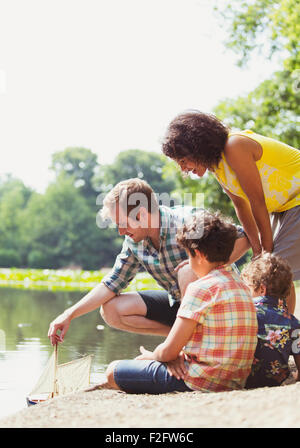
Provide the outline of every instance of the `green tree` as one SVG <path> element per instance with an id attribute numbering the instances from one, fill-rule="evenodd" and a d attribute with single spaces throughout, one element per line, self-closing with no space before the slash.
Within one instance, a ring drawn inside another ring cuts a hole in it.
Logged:
<path id="1" fill-rule="evenodd" d="M 226 45 L 239 55 L 238 64 L 244 66 L 248 63 L 251 57 L 259 51 L 270 59 L 278 54 L 282 61 L 282 67 L 273 74 L 272 78 L 264 81 L 252 92 L 236 99 L 225 99 L 213 111 L 230 126 L 238 129 L 249 128 L 261 133 L 281 140 L 295 147 L 300 147 L 299 127 L 300 105 L 299 97 L 300 93 L 300 59 L 299 46 L 300 24 L 300 4 L 298 0 L 255 0 L 251 2 L 233 0 L 224 7 L 217 4 L 216 9 L 228 25 L 228 38 Z"/>
<path id="2" fill-rule="evenodd" d="M 96 193 L 92 185 L 92 180 L 95 173 L 99 167 L 97 160 L 97 155 L 89 149 L 81 147 L 69 147 L 62 151 L 55 152 L 52 156 L 52 162 L 51 169 L 56 173 L 56 177 L 65 176 L 73 178 L 74 185 L 80 192 L 84 196 L 95 203 L 96 197 Z"/>
<path id="3" fill-rule="evenodd" d="M 226 42 L 226 46 L 236 52 L 239 56 L 238 65 L 246 65 L 254 51 L 258 51 L 267 57 L 271 58 L 274 54 L 279 52 L 283 60 L 283 68 L 291 72 L 299 67 L 300 58 L 299 49 L 300 21 L 300 4 L 298 0 L 233 0 L 222 3 L 215 1 L 215 9 L 221 17 L 223 26 L 227 24 L 228 38 Z"/>
<path id="4" fill-rule="evenodd" d="M 300 148 L 299 119 L 300 114 L 299 100 L 293 91 L 293 86 L 290 75 L 287 71 L 281 71 L 274 74 L 272 79 L 263 82 L 252 92 L 245 96 L 226 100 L 218 104 L 214 109 L 214 113 L 228 125 L 233 129 L 251 129 L 264 135 L 278 139 L 296 148 Z"/>
<path id="5" fill-rule="evenodd" d="M 176 184 L 172 178 L 162 177 L 163 170 L 167 160 L 165 156 L 156 153 L 139 150 L 129 150 L 120 152 L 112 164 L 102 166 L 94 177 L 94 185 L 97 190 L 104 193 L 108 191 L 120 181 L 131 178 L 140 178 L 148 182 L 156 193 L 169 193 L 174 189 Z"/>
<path id="6" fill-rule="evenodd" d="M 19 267 L 25 262 L 26 256 L 25 242 L 22 236 L 23 214 L 23 210 L 26 208 L 28 201 L 32 194 L 32 190 L 24 185 L 22 181 L 11 176 L 12 175 L 8 175 L 1 179 L 0 180 L 0 266 L 9 267 Z"/>
<path id="7" fill-rule="evenodd" d="M 109 228 L 99 229 L 96 224 L 96 218 L 98 210 L 97 199 L 98 194 L 93 185 L 93 179 L 100 167 L 97 161 L 97 155 L 89 149 L 78 147 L 69 147 L 62 151 L 53 154 L 51 168 L 56 174 L 56 184 L 71 183 L 85 204 L 84 210 L 81 211 L 84 215 L 84 220 L 81 227 L 80 225 L 76 233 L 77 237 L 68 240 L 72 245 L 73 250 L 71 263 L 80 264 L 86 269 L 97 269 L 103 266 L 108 266 L 112 264 L 117 253 L 121 246 L 121 241 L 114 229 Z"/>
<path id="8" fill-rule="evenodd" d="M 97 269 L 106 264 L 107 260 L 111 261 L 115 246 L 115 241 L 103 239 L 103 233 L 96 225 L 96 217 L 88 203 L 75 186 L 72 179 L 65 176 L 60 176 L 57 180 L 47 188 L 45 194 L 35 193 L 30 200 L 24 218 L 23 232 L 27 236 L 28 266 L 36 268 L 60 268 L 72 264 L 79 265 L 86 269 Z"/>

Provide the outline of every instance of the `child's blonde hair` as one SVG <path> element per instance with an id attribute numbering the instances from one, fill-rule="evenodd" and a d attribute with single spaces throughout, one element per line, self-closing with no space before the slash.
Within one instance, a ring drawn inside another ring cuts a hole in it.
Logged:
<path id="1" fill-rule="evenodd" d="M 261 255 L 249 263 L 242 271 L 241 277 L 249 287 L 253 288 L 256 292 L 262 285 L 266 287 L 266 294 L 274 298 L 280 299 L 280 298 L 284 299 L 289 295 L 292 283 L 292 274 L 291 269 L 287 261 L 283 260 L 280 256 L 267 252 L 263 252 Z"/>

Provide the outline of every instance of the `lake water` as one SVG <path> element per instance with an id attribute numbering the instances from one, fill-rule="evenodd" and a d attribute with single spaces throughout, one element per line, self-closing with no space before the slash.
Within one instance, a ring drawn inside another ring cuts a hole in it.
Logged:
<path id="1" fill-rule="evenodd" d="M 53 351 L 47 336 L 49 324 L 56 316 L 83 297 L 84 292 L 70 292 L 32 291 L 8 288 L 0 288 L 0 418 L 16 412 L 26 406 L 26 397 L 35 384 Z M 72 321 L 65 339 L 64 343 L 59 345 L 58 358 L 60 363 L 68 362 L 84 354 L 89 354 L 93 355 L 91 375 L 91 383 L 97 383 L 104 372 L 107 365 L 115 359 L 131 359 L 139 354 L 139 346 L 142 345 L 151 350 L 163 340 L 159 337 L 127 333 L 107 327 L 97 310 Z M 96 328 L 102 325 L 103 329 Z"/>

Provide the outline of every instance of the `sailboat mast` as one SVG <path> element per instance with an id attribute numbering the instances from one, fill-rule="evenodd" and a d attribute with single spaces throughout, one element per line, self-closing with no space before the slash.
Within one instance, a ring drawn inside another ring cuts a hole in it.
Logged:
<path id="1" fill-rule="evenodd" d="M 58 345 L 56 342 L 54 349 L 55 356 L 54 369 L 54 375 L 53 386 L 52 399 L 57 393 L 57 375 L 58 357 Z"/>

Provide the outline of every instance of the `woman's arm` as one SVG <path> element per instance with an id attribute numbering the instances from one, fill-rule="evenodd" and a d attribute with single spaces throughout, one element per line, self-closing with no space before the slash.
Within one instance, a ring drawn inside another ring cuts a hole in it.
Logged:
<path id="1" fill-rule="evenodd" d="M 252 213 L 251 207 L 248 201 L 242 198 L 232 194 L 231 192 L 224 188 L 224 190 L 229 197 L 232 201 L 238 218 L 243 227 L 243 228 L 247 235 L 249 241 L 252 248 L 254 257 L 260 253 L 262 249 L 261 246 L 259 234 L 255 219 Z"/>
<path id="2" fill-rule="evenodd" d="M 260 174 L 257 168 L 255 155 L 257 150 L 257 143 L 247 138 L 236 136 L 232 136 L 226 144 L 224 152 L 228 163 L 235 173 L 240 184 L 249 201 L 249 203 L 242 198 L 229 194 L 232 199 L 238 216 L 250 241 L 254 253 L 258 254 L 263 249 L 271 253 L 273 249 L 273 239 L 269 215 L 266 205 Z M 260 243 L 261 247 L 259 251 L 257 238 L 254 234 L 258 232 L 260 236 Z M 250 232 L 248 234 L 247 227 Z M 257 229 L 255 232 L 255 225 Z"/>

